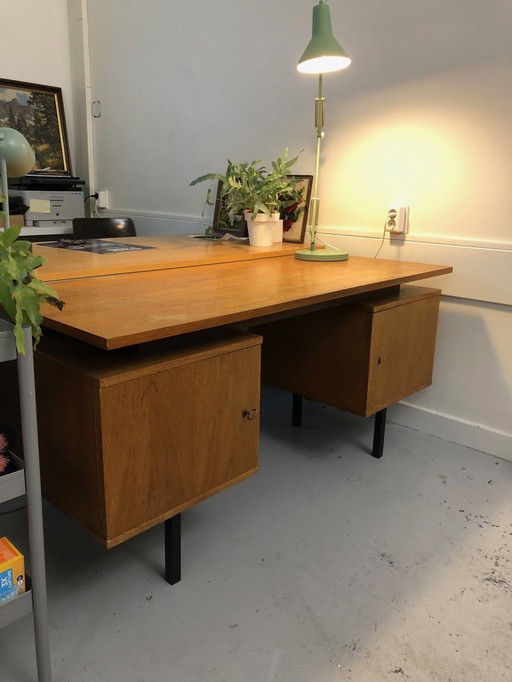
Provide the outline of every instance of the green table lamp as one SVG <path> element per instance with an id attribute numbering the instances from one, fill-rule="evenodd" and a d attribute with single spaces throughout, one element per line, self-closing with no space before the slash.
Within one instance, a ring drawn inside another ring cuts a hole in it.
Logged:
<path id="1" fill-rule="evenodd" d="M 297 251 L 295 257 L 302 260 L 327 261 L 339 261 L 348 259 L 348 252 L 332 249 L 316 249 L 315 238 L 318 224 L 319 208 L 319 176 L 321 141 L 324 136 L 324 106 L 325 100 L 322 93 L 322 74 L 337 71 L 345 68 L 350 65 L 351 60 L 333 36 L 332 31 L 329 6 L 322 0 L 313 9 L 313 24 L 312 37 L 297 66 L 298 72 L 319 74 L 319 89 L 318 96 L 315 101 L 315 126 L 317 130 L 316 162 L 313 183 L 312 197 L 310 202 L 309 219 L 310 248 Z"/>
<path id="2" fill-rule="evenodd" d="M 11 128 L 0 128 L 0 191 L 4 198 L 3 204 L 4 216 L 4 229 L 8 229 L 10 225 L 8 193 L 8 177 L 21 177 L 33 169 L 35 162 L 34 152 L 25 137 L 17 131 Z"/>

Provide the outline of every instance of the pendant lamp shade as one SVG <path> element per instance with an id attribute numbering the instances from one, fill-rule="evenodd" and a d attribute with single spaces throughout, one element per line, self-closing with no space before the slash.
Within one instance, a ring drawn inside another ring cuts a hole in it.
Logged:
<path id="1" fill-rule="evenodd" d="M 325 73 L 337 71 L 345 68 L 350 65 L 351 60 L 333 36 L 331 22 L 329 6 L 321 0 L 313 9 L 313 24 L 312 37 L 297 65 L 298 71 L 305 73 Z"/>

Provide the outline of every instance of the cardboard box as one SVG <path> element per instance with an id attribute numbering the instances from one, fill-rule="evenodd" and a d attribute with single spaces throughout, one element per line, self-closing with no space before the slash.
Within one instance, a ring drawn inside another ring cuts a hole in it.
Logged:
<path id="1" fill-rule="evenodd" d="M 6 536 L 0 539 L 0 603 L 11 599 L 24 593 L 26 582 L 25 578 L 24 557 L 8 539 Z"/>
<path id="2" fill-rule="evenodd" d="M 18 226 L 19 226 L 23 227 L 25 223 L 24 222 L 24 215 L 10 215 L 10 221 L 9 219 L 10 225 L 11 227 Z M 4 228 L 4 222 L 3 217 L 4 216 L 0 215 L 0 228 Z"/>

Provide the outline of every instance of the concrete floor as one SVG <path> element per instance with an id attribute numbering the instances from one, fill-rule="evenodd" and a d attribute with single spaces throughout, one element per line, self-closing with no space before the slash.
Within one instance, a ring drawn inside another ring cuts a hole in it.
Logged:
<path id="1" fill-rule="evenodd" d="M 373 423 L 307 401 L 302 429 L 289 427 L 289 395 L 265 390 L 262 408 L 261 473 L 183 513 L 183 580 L 172 588 L 162 580 L 162 528 L 155 528 L 111 550 L 105 550 L 53 507 L 45 505 L 46 546 L 53 674 L 55 682 L 374 682 L 408 680 L 415 682 L 512 682 L 512 463 L 390 423 L 387 429 L 384 459 L 376 460 L 368 455 Z M 35 678 L 31 617 L 26 617 L 0 632 L 0 681 L 5 682 L 33 682 Z M 0 516 L 1 532 L 26 547 L 24 511 Z"/>

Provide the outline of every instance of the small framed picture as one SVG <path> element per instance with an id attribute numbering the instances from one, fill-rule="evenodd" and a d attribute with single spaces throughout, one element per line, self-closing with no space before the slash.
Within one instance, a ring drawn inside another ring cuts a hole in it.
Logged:
<path id="1" fill-rule="evenodd" d="M 34 150 L 36 162 L 31 174 L 71 175 L 69 149 L 61 88 L 5 79 L 0 79 L 0 127 L 10 127 L 23 134 Z"/>
<path id="2" fill-rule="evenodd" d="M 288 177 L 295 181 L 295 187 L 300 193 L 302 197 L 301 201 L 286 208 L 280 213 L 283 220 L 283 242 L 303 243 L 307 224 L 308 212 L 311 196 L 313 177 L 312 175 L 294 175 Z"/>
<path id="3" fill-rule="evenodd" d="M 213 223 L 212 228 L 214 234 L 220 236 L 224 234 L 229 234 L 241 238 L 248 238 L 248 227 L 243 215 L 235 215 L 233 221 L 230 220 L 225 203 L 225 198 L 221 197 L 222 192 L 223 182 L 218 181 L 216 198 L 215 199 Z"/>

